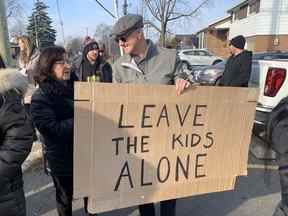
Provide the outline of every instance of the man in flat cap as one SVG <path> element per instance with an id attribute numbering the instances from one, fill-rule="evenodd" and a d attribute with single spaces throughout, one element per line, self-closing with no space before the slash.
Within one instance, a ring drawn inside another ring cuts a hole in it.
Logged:
<path id="1" fill-rule="evenodd" d="M 143 31 L 143 17 L 139 15 L 130 14 L 120 18 L 114 26 L 112 34 L 116 41 L 122 49 L 124 53 L 113 65 L 113 82 L 120 83 L 138 83 L 161 84 L 176 84 L 176 91 L 178 95 L 191 84 L 187 80 L 187 74 L 183 72 L 175 51 L 176 50 L 170 50 L 157 46 L 150 40 L 145 39 Z"/>
<path id="2" fill-rule="evenodd" d="M 187 76 L 186 74 L 182 72 L 181 67 L 177 58 L 175 50 L 170 50 L 154 45 L 151 40 L 146 40 L 142 29 L 143 27 L 143 16 L 130 14 L 122 17 L 118 21 L 114 26 L 112 35 L 125 54 L 117 60 L 112 67 L 113 69 L 113 82 L 118 83 L 135 83 L 175 85 L 177 94 L 180 95 L 185 88 L 189 87 L 190 83 L 186 80 Z M 176 200 L 161 201 L 161 216 L 176 216 Z M 140 216 L 155 216 L 154 203 L 149 203 L 151 204 L 139 205 Z"/>
<path id="3" fill-rule="evenodd" d="M 252 52 L 244 50 L 245 45 L 246 41 L 244 37 L 241 35 L 235 37 L 230 41 L 230 45 L 229 47 L 231 54 L 227 61 L 223 75 L 220 81 L 220 86 L 242 87 L 248 87 L 248 83 L 250 78 L 252 63 Z"/>

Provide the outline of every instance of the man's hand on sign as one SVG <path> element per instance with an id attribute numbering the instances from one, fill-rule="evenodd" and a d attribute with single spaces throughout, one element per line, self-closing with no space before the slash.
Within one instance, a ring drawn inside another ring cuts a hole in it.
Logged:
<path id="1" fill-rule="evenodd" d="M 184 90 L 185 89 L 191 86 L 191 83 L 189 81 L 182 79 L 177 79 L 176 82 L 176 91 L 177 95 L 180 95 Z"/>

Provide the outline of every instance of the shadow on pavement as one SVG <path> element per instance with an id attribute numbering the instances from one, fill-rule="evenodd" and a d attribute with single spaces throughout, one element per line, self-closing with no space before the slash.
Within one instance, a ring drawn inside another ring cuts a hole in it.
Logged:
<path id="1" fill-rule="evenodd" d="M 178 215 L 185 216 L 224 216 L 228 215 L 251 216 L 271 216 L 274 209 L 279 200 L 275 194 L 280 192 L 279 180 L 277 171 L 268 171 L 270 176 L 271 184 L 266 185 L 264 182 L 265 174 L 264 170 L 256 169 L 249 169 L 248 177 L 240 177 L 237 179 L 236 186 L 234 191 L 223 192 L 211 194 L 196 196 L 192 198 L 182 199 L 178 201 L 177 205 Z M 250 200 L 254 200 L 257 199 L 257 202 L 253 201 L 253 204 L 250 204 L 244 207 L 243 205 Z M 273 194 L 273 200 L 269 197 Z"/>

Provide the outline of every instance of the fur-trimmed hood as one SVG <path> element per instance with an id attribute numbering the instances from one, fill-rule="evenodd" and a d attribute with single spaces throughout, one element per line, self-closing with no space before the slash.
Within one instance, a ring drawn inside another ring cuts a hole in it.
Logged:
<path id="1" fill-rule="evenodd" d="M 12 89 L 16 89 L 18 90 L 24 95 L 27 90 L 28 86 L 28 78 L 23 75 L 16 69 L 9 68 L 7 69 L 0 69 L 0 93 L 4 93 Z"/>

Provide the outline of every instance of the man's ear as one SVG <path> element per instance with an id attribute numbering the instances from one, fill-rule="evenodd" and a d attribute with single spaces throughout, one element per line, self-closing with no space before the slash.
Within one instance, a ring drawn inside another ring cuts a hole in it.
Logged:
<path id="1" fill-rule="evenodd" d="M 144 38 L 144 32 L 141 30 L 139 30 L 138 39 L 140 39 Z"/>

